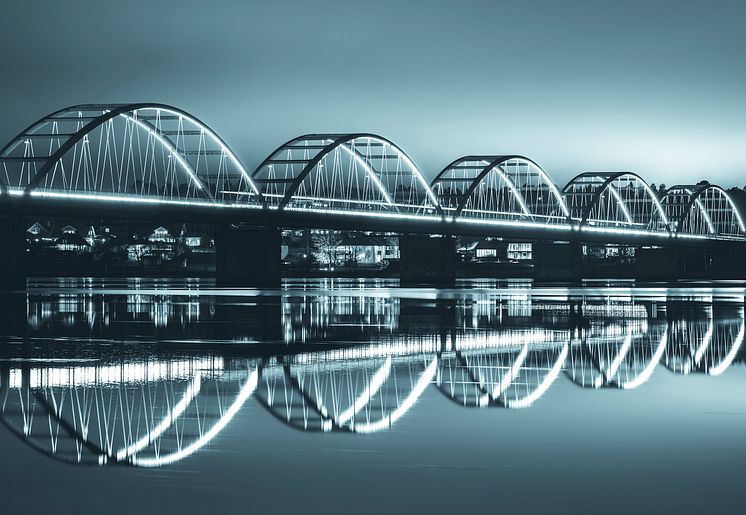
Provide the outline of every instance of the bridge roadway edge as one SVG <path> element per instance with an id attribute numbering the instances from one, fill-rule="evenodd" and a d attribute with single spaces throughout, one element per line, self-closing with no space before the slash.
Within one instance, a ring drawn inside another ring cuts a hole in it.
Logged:
<path id="1" fill-rule="evenodd" d="M 0 256 L 5 268 L 0 284 L 3 289 L 22 289 L 25 276 L 20 242 L 24 240 L 25 218 L 44 217 L 67 218 L 90 218 L 110 222 L 188 222 L 217 224 L 219 240 L 234 225 L 241 226 L 241 230 L 232 235 L 230 249 L 217 240 L 217 279 L 221 286 L 265 286 L 280 285 L 280 228 L 309 228 L 393 232 L 424 246 L 422 235 L 440 235 L 440 248 L 444 242 L 453 243 L 453 236 L 500 237 L 534 242 L 541 253 L 546 254 L 548 267 L 541 266 L 536 279 L 576 282 L 584 276 L 582 267 L 574 265 L 578 247 L 582 244 L 613 244 L 661 247 L 645 250 L 645 262 L 636 267 L 635 278 L 649 280 L 673 280 L 689 276 L 699 279 L 716 278 L 745 279 L 746 242 L 590 232 L 514 225 L 476 224 L 450 221 L 437 217 L 377 217 L 364 214 L 357 216 L 331 213 L 259 208 L 216 207 L 202 204 L 192 204 L 104 201 L 83 198 L 59 199 L 48 197 L 14 196 L 5 194 L 0 197 L 0 237 L 4 238 Z M 434 259 L 424 274 L 402 274 L 402 281 L 413 284 L 451 284 L 455 277 L 455 249 Z M 561 270 L 551 264 L 560 249 L 572 253 L 567 256 L 574 266 Z M 253 259 L 239 274 L 229 272 L 252 251 Z M 416 272 L 417 263 L 411 262 L 405 269 Z M 226 264 L 220 268 L 221 255 Z"/>
<path id="2" fill-rule="evenodd" d="M 473 223 L 446 219 L 438 216 L 419 217 L 372 216 L 368 214 L 352 215 L 322 212 L 236 207 L 218 207 L 205 204 L 185 204 L 119 202 L 80 198 L 72 199 L 60 199 L 49 197 L 12 196 L 5 194 L 0 196 L 0 215 L 9 214 L 19 217 L 88 218 L 107 221 L 186 222 L 217 224 L 239 224 L 263 227 L 332 229 L 341 230 L 363 230 L 409 234 L 515 238 L 530 241 L 569 241 L 588 244 L 615 244 L 637 246 L 728 248 L 746 252 L 746 241 L 687 238 L 649 234 L 629 234 L 613 231 L 564 230 L 547 226 L 533 227 L 528 224 L 511 224 Z"/>

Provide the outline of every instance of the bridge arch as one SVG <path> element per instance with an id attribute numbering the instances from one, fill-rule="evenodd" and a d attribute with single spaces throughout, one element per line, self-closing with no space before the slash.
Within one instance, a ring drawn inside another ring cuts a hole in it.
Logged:
<path id="1" fill-rule="evenodd" d="M 668 189 L 661 203 L 666 210 L 671 227 L 677 234 L 726 238 L 744 238 L 746 234 L 746 228 L 740 213 L 732 200 L 722 187 L 708 183 L 694 185 L 677 185 Z"/>
<path id="2" fill-rule="evenodd" d="M 632 322 L 623 326 L 615 324 L 602 328 L 598 333 L 585 335 L 580 345 L 574 345 L 570 352 L 569 363 L 566 373 L 573 383 L 585 388 L 596 388 L 608 387 L 626 389 L 634 389 L 647 382 L 666 351 L 669 331 L 667 325 L 663 324 L 648 325 L 646 320 Z"/>
<path id="3" fill-rule="evenodd" d="M 457 351 L 453 357 L 442 358 L 436 382 L 438 389 L 448 398 L 461 406 L 472 407 L 494 406 L 512 409 L 526 408 L 532 405 L 547 391 L 562 371 L 569 352 L 569 343 L 566 341 L 560 344 L 538 345 L 526 342 L 522 346 L 511 349 L 502 349 L 498 352 L 473 351 L 467 352 Z"/>
<path id="4" fill-rule="evenodd" d="M 346 134 L 309 134 L 291 140 L 279 147 L 257 167 L 252 176 L 261 189 L 267 204 L 282 209 L 304 208 L 385 212 L 414 213 L 424 214 L 441 212 L 438 200 L 414 162 L 397 146 L 388 139 L 369 133 L 350 133 Z"/>
<path id="5" fill-rule="evenodd" d="M 334 362 L 321 362 L 284 364 L 281 375 L 271 370 L 264 370 L 255 397 L 272 415 L 283 423 L 298 430 L 321 432 L 340 431 L 356 433 L 370 433 L 388 429 L 411 409 L 427 387 L 435 378 L 438 362 L 437 354 L 423 356 L 417 363 L 396 359 L 391 356 L 355 360 L 353 368 Z"/>
<path id="6" fill-rule="evenodd" d="M 671 337 L 663 361 L 665 367 L 677 374 L 699 373 L 716 376 L 721 374 L 731 365 L 743 344 L 746 328 L 741 307 L 736 313 L 722 312 L 720 308 L 716 310 L 710 305 L 705 317 L 675 319 L 671 323 L 670 329 Z"/>
<path id="7" fill-rule="evenodd" d="M 585 172 L 578 175 L 567 184 L 562 192 L 573 219 L 579 222 L 581 226 L 662 232 L 667 232 L 669 223 L 666 213 L 656 195 L 645 181 L 638 175 L 632 172 Z"/>
<path id="8" fill-rule="evenodd" d="M 15 194 L 100 197 L 106 199 L 221 202 L 226 203 L 244 203 L 260 200 L 260 194 L 250 175 L 233 152 L 221 138 L 198 118 L 176 107 L 157 103 L 133 103 L 129 104 L 90 104 L 71 106 L 42 117 L 21 132 L 0 150 L 0 180 L 3 190 Z"/>
<path id="9" fill-rule="evenodd" d="M 534 161 L 519 155 L 488 155 L 484 156 L 465 156 L 454 161 L 444 168 L 431 183 L 432 190 L 438 195 L 443 209 L 457 217 L 461 216 L 470 218 L 510 220 L 527 220 L 546 223 L 566 222 L 569 212 L 559 191 L 546 173 Z"/>
<path id="10" fill-rule="evenodd" d="M 53 367 L 11 370 L 0 388 L 0 422 L 18 437 L 36 450 L 63 462 L 93 465 L 115 464 L 154 467 L 168 465 L 187 458 L 212 441 L 234 417 L 256 388 L 258 377 L 257 364 L 247 359 L 245 373 L 225 369 L 221 358 L 205 357 L 201 358 L 74 366 L 67 364 Z"/>

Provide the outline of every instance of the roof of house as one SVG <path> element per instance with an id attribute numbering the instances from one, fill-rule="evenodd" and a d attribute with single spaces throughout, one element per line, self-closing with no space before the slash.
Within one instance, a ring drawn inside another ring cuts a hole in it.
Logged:
<path id="1" fill-rule="evenodd" d="M 487 238 L 477 242 L 472 249 L 498 249 L 507 248 L 507 243 L 501 240 L 497 239 Z"/>
<path id="2" fill-rule="evenodd" d="M 50 231 L 39 222 L 36 222 L 28 228 L 27 232 L 33 235 L 48 236 L 50 235 Z"/>

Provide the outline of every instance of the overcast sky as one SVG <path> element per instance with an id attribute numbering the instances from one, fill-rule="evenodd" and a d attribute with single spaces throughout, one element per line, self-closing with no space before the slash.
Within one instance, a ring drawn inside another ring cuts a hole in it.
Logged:
<path id="1" fill-rule="evenodd" d="M 193 113 L 219 132 L 250 169 L 284 141 L 307 132 L 367 131 L 382 134 L 400 145 L 430 178 L 457 156 L 476 153 L 519 153 L 538 161 L 561 186 L 578 172 L 593 170 L 634 170 L 654 183 L 692 183 L 703 177 L 726 186 L 746 184 L 746 0 L 512 1 L 257 1 L 156 0 L 99 1 L 7 0 L 0 16 L 0 138 L 4 143 L 33 120 L 66 105 L 97 102 L 154 101 L 172 104 Z"/>

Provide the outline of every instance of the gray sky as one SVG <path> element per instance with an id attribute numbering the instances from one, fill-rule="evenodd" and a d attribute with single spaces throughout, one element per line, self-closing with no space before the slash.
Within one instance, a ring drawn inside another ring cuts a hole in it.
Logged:
<path id="1" fill-rule="evenodd" d="M 430 178 L 455 157 L 471 153 L 521 153 L 538 161 L 560 186 L 581 170 L 635 170 L 651 182 L 693 182 L 703 177 L 726 186 L 746 184 L 746 3 L 742 0 L 612 1 L 597 0 L 449 1 L 195 1 L 9 0 L 0 17 L 0 139 L 4 143 L 34 119 L 66 105 L 87 102 L 158 101 L 182 107 L 211 125 L 251 169 L 283 142 L 305 132 L 367 131 L 382 134 L 400 145 Z"/>

